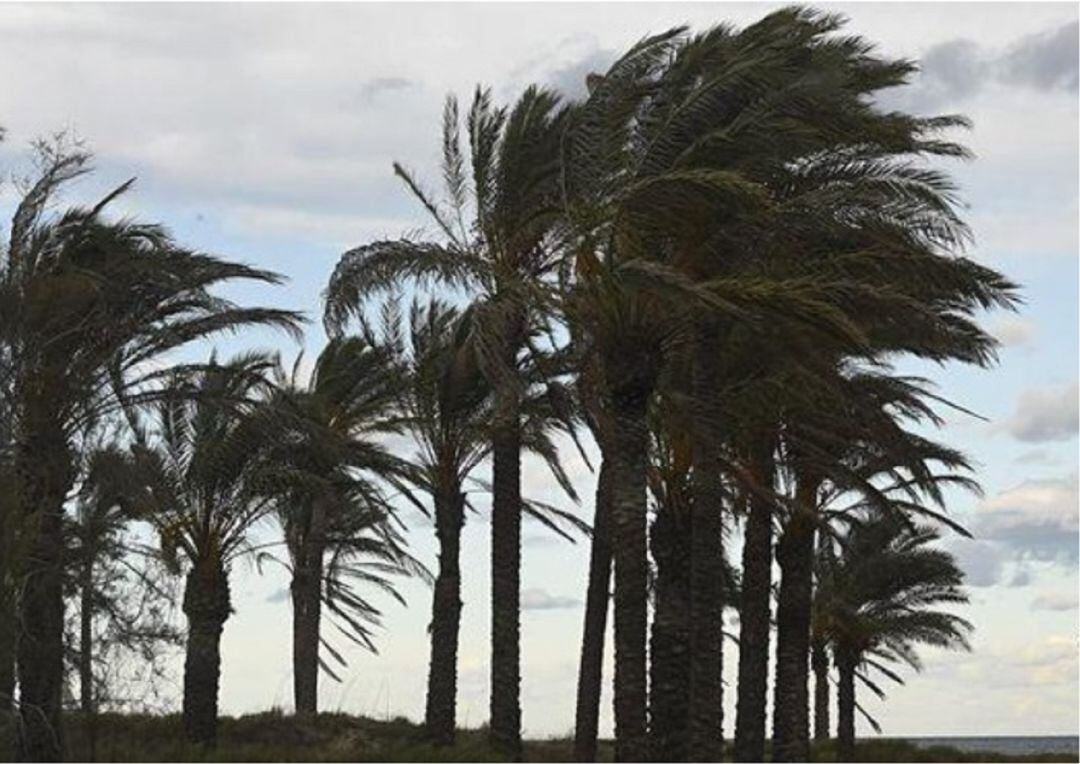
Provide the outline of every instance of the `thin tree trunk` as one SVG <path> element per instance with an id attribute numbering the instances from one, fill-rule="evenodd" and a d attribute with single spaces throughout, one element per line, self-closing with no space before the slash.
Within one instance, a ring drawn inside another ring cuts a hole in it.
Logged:
<path id="1" fill-rule="evenodd" d="M 439 567 L 434 590 L 431 629 L 431 648 L 425 719 L 427 734 L 436 745 L 449 745 L 455 741 L 456 723 L 457 657 L 461 611 L 460 537 L 463 524 L 464 498 L 456 484 L 440 487 L 435 498 L 436 530 L 440 546 Z"/>
<path id="2" fill-rule="evenodd" d="M 293 550 L 294 572 L 290 587 L 293 606 L 293 649 L 294 705 L 296 714 L 316 714 L 318 709 L 318 687 L 323 565 L 325 549 L 325 508 L 320 500 L 311 503 L 311 512 L 307 527 Z"/>
<path id="3" fill-rule="evenodd" d="M 773 742 L 773 761 L 807 761 L 809 756 L 809 703 L 808 684 L 815 528 L 814 512 L 818 480 L 798 475 L 795 504 L 797 508 L 789 520 L 777 548 L 777 557 L 781 570 L 781 578 L 777 617 L 777 661 L 774 691 Z"/>
<path id="4" fill-rule="evenodd" d="M 586 598 L 580 664 L 577 688 L 574 757 L 579 763 L 596 761 L 604 646 L 609 604 L 612 560 L 612 547 L 611 508 L 613 487 L 611 478 L 613 471 L 608 457 L 602 456 L 598 478 L 590 556 L 588 586 Z"/>
<path id="5" fill-rule="evenodd" d="M 202 745 L 212 745 L 216 742 L 220 669 L 220 640 L 224 624 L 231 612 L 229 584 L 220 560 L 203 560 L 198 562 L 188 574 L 185 586 L 183 609 L 188 621 L 188 632 L 184 671 L 183 706 L 183 722 L 186 738 L 191 742 Z"/>
<path id="6" fill-rule="evenodd" d="M 825 645 L 816 639 L 811 646 L 811 662 L 814 675 L 814 741 L 827 741 L 830 737 L 830 728 L 829 711 L 830 695 L 828 674 L 829 670 L 829 658 Z"/>
<path id="7" fill-rule="evenodd" d="M 97 724 L 93 682 L 93 637 L 92 633 L 93 617 L 93 556 L 86 550 L 81 573 L 80 590 L 80 631 L 79 652 L 80 708 L 83 713 L 89 740 L 89 761 L 96 761 L 97 739 Z"/>
<path id="8" fill-rule="evenodd" d="M 723 571 L 722 513 L 723 488 L 719 471 L 719 458 L 712 404 L 715 393 L 717 343 L 714 332 L 702 328 L 699 332 L 691 376 L 693 397 L 709 416 L 696 421 L 693 430 L 693 467 L 691 475 L 690 633 L 690 672 L 688 721 L 690 758 L 695 761 L 720 761 L 722 754 L 722 707 Z"/>
<path id="9" fill-rule="evenodd" d="M 515 760 L 521 759 L 520 658 L 520 586 L 521 540 L 520 431 L 516 404 L 493 436 L 492 554 L 491 559 L 492 583 L 491 639 L 492 647 L 490 713 L 490 739 L 499 751 Z"/>
<path id="10" fill-rule="evenodd" d="M 651 529 L 651 550 L 656 567 L 654 619 L 652 625 L 650 651 L 650 680 L 649 695 L 651 752 L 653 761 L 687 761 L 689 748 L 688 717 L 691 668 L 690 659 L 690 566 L 686 552 L 690 545 L 689 516 L 674 507 L 664 507 L 657 515 Z"/>
<path id="11" fill-rule="evenodd" d="M 16 599 L 7 579 L 8 571 L 0 571 L 0 716 L 10 713 L 13 707 L 15 680 L 16 627 L 18 616 Z M 11 562 L 6 558 L 2 564 L 7 565 Z M 6 518 L 1 522 L 9 522 Z"/>
<path id="12" fill-rule="evenodd" d="M 766 709 L 771 618 L 773 504 L 763 496 L 750 491 L 742 557 L 742 583 L 740 613 L 739 658 L 734 753 L 735 760 L 741 762 L 763 761 L 765 755 Z M 773 488 L 772 442 L 770 438 L 769 447 L 753 460 L 750 467 L 753 477 L 763 489 Z"/>
<path id="13" fill-rule="evenodd" d="M 309 549 L 306 554 L 304 564 L 295 568 L 291 588 L 293 608 L 293 651 L 294 703 L 296 713 L 302 715 L 317 714 L 317 707 L 321 610 L 321 588 L 323 551 L 320 545 L 319 549 Z"/>
<path id="14" fill-rule="evenodd" d="M 857 660 L 850 650 L 840 648 L 836 650 L 836 660 L 839 677 L 838 692 L 838 755 L 840 760 L 847 762 L 855 760 L 854 744 L 855 740 L 855 671 Z"/>
<path id="15" fill-rule="evenodd" d="M 608 379 L 619 380 L 621 389 L 613 391 L 612 434 L 613 528 L 615 575 L 614 640 L 615 648 L 614 712 L 617 761 L 644 761 L 648 754 L 646 715 L 647 689 L 646 661 L 647 617 L 646 480 L 647 449 L 646 404 L 652 388 L 624 375 L 608 373 Z"/>
<path id="16" fill-rule="evenodd" d="M 63 682 L 63 636 L 64 606 L 62 586 L 64 537 L 63 532 L 64 501 L 72 480 L 71 456 L 62 428 L 48 413 L 52 406 L 41 401 L 31 401 L 22 410 L 28 413 L 24 431 L 16 450 L 16 477 L 18 494 L 30 537 L 23 573 L 17 650 L 22 730 L 18 740 L 18 759 L 25 761 L 57 761 L 62 759 L 65 747 L 61 718 Z"/>

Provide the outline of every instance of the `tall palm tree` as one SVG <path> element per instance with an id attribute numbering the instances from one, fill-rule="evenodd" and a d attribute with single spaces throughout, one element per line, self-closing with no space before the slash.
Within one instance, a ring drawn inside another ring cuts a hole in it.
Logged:
<path id="1" fill-rule="evenodd" d="M 235 279 L 279 283 L 279 276 L 178 247 L 161 227 L 131 222 L 107 222 L 103 214 L 110 203 L 132 185 L 126 183 L 91 208 L 71 208 L 51 216 L 47 213 L 60 187 L 89 170 L 87 153 L 41 145 L 41 173 L 17 206 L 0 260 L 0 325 L 11 377 L 10 390 L 14 421 L 13 471 L 20 512 L 30 527 L 21 563 L 20 620 L 23 630 L 18 639 L 20 703 L 25 733 L 20 738 L 20 757 L 32 760 L 59 759 L 64 748 L 60 717 L 63 670 L 62 562 L 64 501 L 75 479 L 74 439 L 86 423 L 118 409 L 124 401 L 138 404 L 154 396 L 152 383 L 163 375 L 154 363 L 166 352 L 213 333 L 261 324 L 295 330 L 299 317 L 287 311 L 239 307 L 210 293 L 216 284 Z"/>
<path id="2" fill-rule="evenodd" d="M 156 409 L 156 424 L 154 436 L 132 446 L 133 502 L 160 535 L 161 556 L 173 574 L 185 574 L 183 609 L 188 624 L 183 687 L 183 725 L 188 740 L 206 746 L 216 741 L 220 660 L 220 640 L 224 625 L 233 611 L 229 580 L 231 566 L 239 557 L 250 552 L 249 533 L 272 509 L 276 494 L 293 483 L 267 456 L 267 445 L 282 437 L 281 416 L 264 405 L 274 361 L 264 356 L 249 353 L 220 364 L 215 359 L 191 373 L 174 372 Z"/>
<path id="3" fill-rule="evenodd" d="M 520 567 L 522 408 L 528 382 L 523 378 L 522 359 L 534 331 L 546 329 L 551 310 L 551 291 L 558 262 L 554 228 L 559 219 L 558 152 L 565 112 L 553 92 L 530 86 L 510 109 L 494 106 L 488 90 L 477 89 L 467 119 L 468 156 L 462 151 L 458 100 L 448 97 L 443 117 L 442 169 L 445 183 L 445 202 L 431 200 L 401 164 L 393 167 L 432 217 L 440 233 L 438 242 L 405 239 L 373 242 L 344 254 L 327 291 L 327 317 L 337 324 L 361 307 L 365 295 L 409 281 L 432 281 L 467 290 L 475 301 L 467 345 L 495 395 L 492 434 L 492 586 L 491 737 L 496 746 L 512 756 L 520 756 Z"/>
<path id="4" fill-rule="evenodd" d="M 286 422 L 286 433 L 266 458 L 292 475 L 292 483 L 275 502 L 275 515 L 283 530 L 292 580 L 294 701 L 297 714 L 316 713 L 319 667 L 336 680 L 331 660 L 342 662 L 340 653 L 332 648 L 320 630 L 322 609 L 325 604 L 344 636 L 374 651 L 371 628 L 380 622 L 380 611 L 357 590 L 362 586 L 376 588 L 403 602 L 393 585 L 392 577 L 416 573 L 427 578 L 427 570 L 409 555 L 384 486 L 402 486 L 407 467 L 379 441 L 392 432 L 399 386 L 404 382 L 392 354 L 357 337 L 332 338 L 319 355 L 308 382 L 298 379 L 299 357 L 290 374 L 278 368 L 275 390 L 269 403 Z"/>
<path id="5" fill-rule="evenodd" d="M 875 667 L 887 677 L 900 681 L 896 673 L 881 663 L 901 663 L 919 671 L 922 664 L 915 649 L 919 644 L 952 649 L 970 649 L 968 638 L 973 626 L 962 618 L 938 607 L 967 603 L 968 597 L 962 586 L 964 576 L 953 557 L 944 550 L 932 546 L 941 536 L 934 528 L 911 525 L 899 515 L 876 512 L 857 520 L 835 548 L 824 554 L 820 571 L 822 633 L 831 645 L 839 672 L 838 695 L 838 731 L 840 759 L 854 761 L 856 694 L 856 676 Z M 863 674 L 863 682 L 880 694 L 873 682 Z"/>

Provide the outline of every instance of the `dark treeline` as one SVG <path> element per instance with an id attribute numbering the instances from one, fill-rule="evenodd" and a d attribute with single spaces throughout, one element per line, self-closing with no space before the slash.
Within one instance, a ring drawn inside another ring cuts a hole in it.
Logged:
<path id="1" fill-rule="evenodd" d="M 811 738 L 837 737 L 840 756 L 851 759 L 860 706 L 857 687 L 882 697 L 881 678 L 902 682 L 900 667 L 920 668 L 917 646 L 966 647 L 971 626 L 949 610 L 966 600 L 956 562 L 935 543 L 944 531 L 967 533 L 946 515 L 945 489 L 979 490 L 963 453 L 919 434 L 949 403 L 924 380 L 893 370 L 902 357 L 990 366 L 997 344 L 978 324 L 981 312 L 1018 303 L 1017 286 L 962 254 L 970 236 L 943 160 L 969 157 L 947 134 L 968 124 L 961 116 L 921 116 L 884 110 L 877 96 L 907 83 L 917 65 L 883 57 L 863 38 L 840 34 L 842 18 L 789 7 L 744 28 L 672 29 L 634 44 L 576 100 L 536 86 L 505 107 L 479 86 L 466 109 L 451 96 L 442 115 L 442 190 L 434 196 L 399 163 L 393 169 L 430 217 L 432 235 L 368 242 L 343 254 L 325 289 L 322 320 L 330 339 L 308 376 L 263 352 L 178 364 L 173 351 L 220 334 L 270 326 L 298 337 L 305 319 L 297 312 L 232 304 L 214 290 L 235 281 L 280 282 L 279 275 L 185 248 L 159 226 L 112 219 L 109 206 L 130 182 L 88 208 L 57 206 L 59 192 L 90 168 L 88 154 L 65 143 L 39 144 L 37 174 L 23 190 L 0 253 L 0 706 L 20 760 L 61 760 L 70 685 L 81 684 L 81 711 L 90 716 L 110 702 L 104 651 L 119 643 L 149 666 L 170 642 L 184 645 L 183 727 L 190 742 L 211 746 L 217 734 L 221 636 L 235 606 L 229 574 L 241 556 L 285 565 L 291 580 L 295 712 L 317 714 L 318 683 L 345 663 L 328 630 L 371 649 L 382 617 L 370 593 L 391 594 L 402 576 L 421 576 L 432 590 L 425 735 L 438 746 L 455 740 L 462 528 L 478 489 L 491 495 L 490 743 L 507 759 L 522 758 L 520 625 L 522 516 L 590 546 L 573 755 L 595 761 L 604 652 L 614 649 L 615 757 L 621 761 L 807 761 Z M 538 456 L 572 502 L 580 498 L 559 457 L 590 437 L 599 450 L 592 523 L 522 493 L 522 455 Z M 430 517 L 439 555 L 431 570 L 410 555 L 400 510 L 410 505 Z M 723 718 L 723 667 L 738 642 L 734 719 Z M 277 522 L 280 544 L 255 546 L 251 528 L 267 518 Z M 170 618 L 172 582 L 187 627 L 177 632 Z M 725 613 L 738 612 L 738 634 L 725 633 Z M 614 646 L 604 645 L 609 608 L 614 618 Z"/>

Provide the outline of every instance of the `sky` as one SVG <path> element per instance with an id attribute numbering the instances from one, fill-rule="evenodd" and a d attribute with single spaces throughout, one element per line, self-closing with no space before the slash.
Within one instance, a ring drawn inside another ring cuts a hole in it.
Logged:
<path id="1" fill-rule="evenodd" d="M 303 345 L 310 358 L 323 344 L 320 294 L 342 251 L 367 241 L 421 229 L 427 221 L 390 169 L 397 159 L 435 187 L 442 101 L 449 92 L 466 99 L 480 82 L 505 103 L 533 81 L 580 95 L 587 73 L 601 71 L 640 37 L 684 23 L 699 31 L 719 22 L 747 24 L 776 4 L 20 4 L 0 3 L 0 124 L 8 133 L 0 148 L 0 172 L 6 177 L 26 172 L 30 140 L 64 130 L 95 152 L 97 173 L 78 182 L 66 200 L 89 203 L 132 176 L 139 180 L 116 211 L 167 225 L 182 244 L 281 272 L 290 279 L 284 287 L 233 287 L 225 293 L 240 301 L 305 310 L 312 320 Z M 866 3 L 820 6 L 849 16 L 848 31 L 867 36 L 888 54 L 919 59 L 923 69 L 909 88 L 889 95 L 890 105 L 925 114 L 963 112 L 975 127 L 959 137 L 976 152 L 976 160 L 950 167 L 961 188 L 975 240 L 968 254 L 1022 284 L 1025 303 L 1017 313 L 986 315 L 985 324 L 1003 342 L 999 365 L 989 370 L 902 363 L 899 369 L 934 379 L 940 393 L 984 417 L 984 421 L 949 412 L 941 437 L 973 457 L 985 496 L 950 495 L 950 514 L 974 532 L 976 540 L 948 539 L 971 584 L 971 604 L 961 611 L 976 627 L 970 654 L 923 651 L 924 671 L 888 691 L 888 700 L 864 699 L 888 735 L 1076 734 L 1078 730 L 1078 216 L 1078 12 L 1076 4 Z M 529 736 L 563 735 L 571 731 L 588 553 L 586 543 L 568 544 L 526 521 L 522 586 L 523 726 Z M 240 562 L 234 569 L 234 609 L 223 636 L 222 711 L 231 715 L 291 705 L 290 614 L 285 573 Z M 400 586 L 407 608 L 381 598 L 386 618 L 373 656 L 330 636 L 350 661 L 341 684 L 322 679 L 320 707 L 376 716 L 423 717 L 431 590 L 412 580 Z M 489 535 L 484 496 L 463 530 L 464 604 L 459 670 L 459 723 L 475 727 L 487 719 L 489 647 Z M 223 354 L 251 347 L 279 349 L 290 361 L 302 346 L 268 331 L 217 342 Z M 525 464 L 526 494 L 573 508 L 536 463 Z M 433 528 L 419 514 L 409 514 L 413 552 L 434 567 Z M 575 511 L 590 520 L 595 475 L 571 454 L 566 463 L 584 499 Z M 726 734 L 732 734 L 736 654 L 730 646 L 726 658 Z M 602 734 L 611 734 L 610 659 L 601 714 Z M 0 186 L 0 211 L 10 210 L 15 184 Z M 266 525 L 257 538 L 272 541 L 275 528 Z"/>

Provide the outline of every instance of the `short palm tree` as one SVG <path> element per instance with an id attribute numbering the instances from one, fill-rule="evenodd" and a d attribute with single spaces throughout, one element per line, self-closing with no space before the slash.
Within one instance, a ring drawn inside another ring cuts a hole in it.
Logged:
<path id="1" fill-rule="evenodd" d="M 316 713 L 319 667 L 336 680 L 330 661 L 342 662 L 341 654 L 331 646 L 321 630 L 322 610 L 325 606 L 346 638 L 374 651 L 371 628 L 380 622 L 380 611 L 359 591 L 373 586 L 403 602 L 392 585 L 394 576 L 428 573 L 408 552 L 385 487 L 402 487 L 408 466 L 389 452 L 381 441 L 392 432 L 402 375 L 392 354 L 357 337 L 332 338 L 320 353 L 308 382 L 298 379 L 299 357 L 290 374 L 279 368 L 275 390 L 268 404 L 280 413 L 286 428 L 282 438 L 272 446 L 267 458 L 290 477 L 290 484 L 275 501 L 275 515 L 283 530 L 292 580 L 294 701 L 297 713 Z"/>
<path id="2" fill-rule="evenodd" d="M 934 528 L 909 524 L 901 515 L 873 512 L 853 522 L 849 531 L 820 556 L 818 576 L 821 593 L 818 598 L 821 634 L 831 647 L 839 673 L 838 696 L 838 735 L 840 760 L 854 761 L 856 682 L 858 676 L 880 696 L 880 692 L 865 673 L 871 667 L 899 682 L 900 677 L 883 663 L 901 663 L 919 671 L 922 665 L 915 648 L 922 645 L 951 649 L 969 649 L 968 636 L 973 628 L 967 620 L 940 608 L 966 603 L 969 599 L 962 586 L 964 576 L 951 554 L 933 545 L 941 538 Z"/>
<path id="3" fill-rule="evenodd" d="M 91 208 L 71 208 L 52 216 L 47 213 L 63 185 L 87 172 L 88 154 L 50 145 L 40 146 L 41 172 L 17 206 L 0 259 L 0 341 L 4 348 L 13 431 L 12 466 L 19 511 L 34 528 L 21 556 L 19 605 L 24 632 L 18 640 L 20 703 L 25 733 L 19 737 L 21 758 L 36 760 L 60 758 L 64 748 L 60 717 L 63 681 L 63 635 L 62 562 L 64 501 L 76 478 L 74 444 L 85 425 L 121 408 L 150 401 L 163 374 L 157 361 L 167 352 L 208 335 L 261 324 L 295 331 L 300 318 L 290 311 L 240 307 L 211 293 L 215 285 L 235 279 L 279 283 L 278 275 L 183 249 L 159 225 L 105 221 L 106 207 L 132 184 L 126 183 Z"/>
<path id="4" fill-rule="evenodd" d="M 264 403 L 271 390 L 269 377 L 275 363 L 269 358 L 251 353 L 220 364 L 215 360 L 192 373 L 173 373 L 156 408 L 156 423 L 151 435 L 132 447 L 133 487 L 129 493 L 139 515 L 147 519 L 160 534 L 161 556 L 173 574 L 185 574 L 183 609 L 188 625 L 183 688 L 183 723 L 186 736 L 191 742 L 207 745 L 216 741 L 220 659 L 220 641 L 223 628 L 233 610 L 229 582 L 230 568 L 237 558 L 251 551 L 248 533 L 272 510 L 275 497 L 292 484 L 292 475 L 282 472 L 268 456 L 267 444 L 280 440 L 284 429 L 279 414 Z"/>

